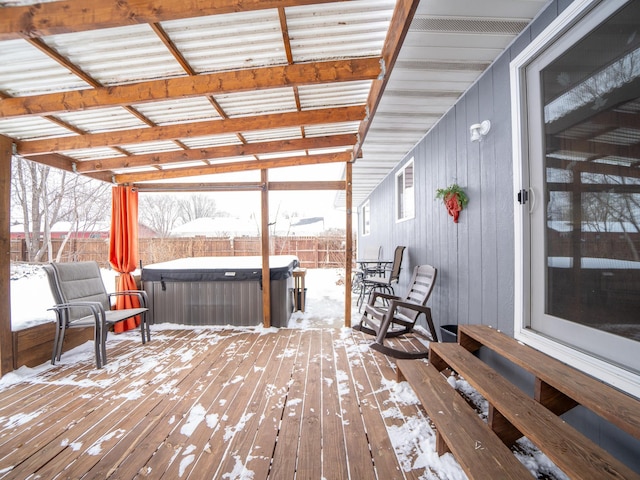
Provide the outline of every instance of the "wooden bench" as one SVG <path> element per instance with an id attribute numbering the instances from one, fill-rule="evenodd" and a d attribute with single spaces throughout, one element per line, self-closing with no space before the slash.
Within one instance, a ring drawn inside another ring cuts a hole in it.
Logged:
<path id="1" fill-rule="evenodd" d="M 428 415 L 436 427 L 436 442 L 437 452 L 441 455 L 450 451 L 454 456 L 470 479 L 476 478 L 484 480 L 489 478 L 512 479 L 532 478 L 530 473 L 511 451 L 466 402 L 448 383 L 444 376 L 434 368 L 422 362 L 414 360 L 397 360 L 399 381 L 407 380 L 412 387 Z"/>

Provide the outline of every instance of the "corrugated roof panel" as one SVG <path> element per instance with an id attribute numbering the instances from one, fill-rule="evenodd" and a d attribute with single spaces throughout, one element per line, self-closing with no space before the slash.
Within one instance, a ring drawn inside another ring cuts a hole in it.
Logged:
<path id="1" fill-rule="evenodd" d="M 281 64 L 287 62 L 277 9 L 269 9 L 172 21 L 162 23 L 162 26 L 192 68 L 199 73 Z"/>
<path id="2" fill-rule="evenodd" d="M 161 141 L 157 142 L 148 142 L 137 144 L 128 144 L 123 146 L 124 149 L 133 154 L 143 154 L 160 152 L 183 151 L 175 142 L 169 141 Z"/>
<path id="3" fill-rule="evenodd" d="M 293 127 L 291 128 L 287 128 L 246 132 L 241 133 L 248 142 L 255 142 L 277 140 L 294 139 L 298 139 L 302 138 L 301 128 Z"/>
<path id="4" fill-rule="evenodd" d="M 295 101 L 294 91 L 291 87 L 270 89 L 216 95 L 215 99 L 223 109 L 228 116 L 233 117 L 273 113 L 279 113 L 289 111 L 296 111 L 297 107 Z"/>
<path id="5" fill-rule="evenodd" d="M 138 25 L 48 36 L 43 39 L 46 43 L 79 67 L 94 79 L 104 85 L 122 84 L 163 77 L 171 77 L 185 75 L 184 71 L 148 24 Z"/>
<path id="6" fill-rule="evenodd" d="M 242 143 L 236 134 L 228 134 L 226 135 L 221 135 L 197 137 L 193 137 L 184 139 L 180 139 L 180 141 L 190 148 L 194 149 L 228 145 L 238 145 Z"/>
<path id="7" fill-rule="evenodd" d="M 22 6 L 33 5 L 41 3 L 48 3 L 60 0 L 8 0 L 6 1 L 0 1 L 0 6 L 5 7 Z"/>
<path id="8" fill-rule="evenodd" d="M 115 157 L 124 156 L 122 153 L 114 149 L 107 147 L 96 147 L 98 148 L 84 149 L 78 149 L 78 150 L 59 152 L 71 158 L 82 161 L 96 160 L 98 159 Z"/>
<path id="9" fill-rule="evenodd" d="M 299 151 L 294 151 L 278 152 L 266 154 L 261 154 L 257 156 L 261 160 L 265 160 L 281 158 L 285 158 L 295 156 L 303 156 L 307 154 L 303 149 Z"/>
<path id="10" fill-rule="evenodd" d="M 309 126 L 305 127 L 305 133 L 307 137 L 323 136 L 328 135 L 351 133 L 357 133 L 359 126 L 359 122 L 341 122 L 337 123 Z"/>
<path id="11" fill-rule="evenodd" d="M 178 100 L 162 101 L 151 103 L 137 104 L 133 107 L 157 125 L 165 125 L 190 122 L 220 119 L 219 115 L 209 100 L 203 97 L 195 97 L 191 98 L 185 98 Z"/>
<path id="12" fill-rule="evenodd" d="M 117 107 L 112 108 L 96 109 L 57 114 L 57 117 L 66 122 L 88 133 L 96 133 L 100 132 L 122 130 L 135 128 L 146 127 L 147 125 L 139 119 L 123 108 Z"/>
<path id="13" fill-rule="evenodd" d="M 21 140 L 25 140 L 42 139 L 55 137 L 76 135 L 75 133 L 41 117 L 22 117 L 24 118 L 0 119 L 0 134 Z"/>
<path id="14" fill-rule="evenodd" d="M 325 58 L 335 58 L 375 56 L 380 54 L 395 5 L 395 0 L 358 0 L 347 2 L 341 2 L 318 5 L 301 6 L 285 8 L 293 57 L 295 62 L 315 60 Z"/>
<path id="15" fill-rule="evenodd" d="M 281 158 L 285 158 L 295 156 L 302 156 L 307 155 L 307 151 L 302 150 L 298 151 L 292 151 L 263 154 L 258 155 L 259 160 L 264 160 Z M 346 151 L 346 147 L 332 147 L 334 148 L 314 149 L 307 150 L 309 155 L 318 155 L 323 154 L 338 153 Z"/>
<path id="16" fill-rule="evenodd" d="M 189 161 L 173 163 L 167 163 L 162 165 L 162 170 L 170 170 L 178 168 L 200 167 L 208 164 L 201 160 L 199 161 Z"/>
<path id="17" fill-rule="evenodd" d="M 211 165 L 215 165 L 231 163 L 241 161 L 256 161 L 254 156 L 238 156 L 236 157 L 226 157 L 223 159 L 215 159 L 211 161 Z M 199 167 L 207 165 L 202 161 L 185 162 L 172 164 L 164 164 L 162 167 L 163 170 L 173 170 L 178 168 L 193 167 Z"/>
<path id="18" fill-rule="evenodd" d="M 245 155 L 243 156 L 227 157 L 223 159 L 215 159 L 211 161 L 212 166 L 213 165 L 231 163 L 241 161 L 255 161 L 255 157 L 253 156 Z"/>
<path id="19" fill-rule="evenodd" d="M 342 147 L 334 147 L 330 148 L 314 149 L 310 151 L 314 154 L 324 154 L 339 153 L 352 150 L 352 146 L 346 146 Z"/>
<path id="20" fill-rule="evenodd" d="M 123 169 L 113 169 L 114 174 L 118 175 L 119 174 L 128 174 L 137 173 L 152 172 L 156 172 L 157 170 L 156 168 L 149 166 L 147 167 L 139 167 Z"/>
<path id="21" fill-rule="evenodd" d="M 25 40 L 3 41 L 0 50 L 0 63 L 1 67 L 0 84 L 0 90 L 10 96 L 27 96 L 51 92 L 75 90 L 89 88 L 89 86 L 66 68 L 62 66 Z"/>
<path id="22" fill-rule="evenodd" d="M 300 101 L 302 109 L 311 109 L 331 106 L 362 105 L 366 104 L 372 81 L 358 81 L 356 82 L 343 82 L 336 84 L 325 84 L 300 86 L 298 89 Z"/>

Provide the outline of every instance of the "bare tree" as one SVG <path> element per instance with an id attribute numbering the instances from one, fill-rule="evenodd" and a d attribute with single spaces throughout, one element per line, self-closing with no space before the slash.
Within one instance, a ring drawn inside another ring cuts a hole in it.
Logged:
<path id="1" fill-rule="evenodd" d="M 59 220 L 62 201 L 65 191 L 65 183 L 66 171 L 60 174 L 52 173 L 51 168 L 14 157 L 12 164 L 12 200 L 21 210 L 24 229 L 28 261 L 40 261 L 48 251 L 51 260 L 50 228 L 52 224 Z M 55 187 L 56 183 L 59 188 Z"/>
<path id="2" fill-rule="evenodd" d="M 63 219 L 69 221 L 71 225 L 56 255 L 56 261 L 60 261 L 63 250 L 68 241 L 75 232 L 95 232 L 98 224 L 107 220 L 111 202 L 110 185 L 91 179 L 85 178 L 78 176 L 73 176 L 70 180 L 67 190 L 71 193 L 65 203 L 65 211 Z"/>
<path id="3" fill-rule="evenodd" d="M 139 218 L 144 224 L 157 232 L 162 237 L 168 237 L 173 228 L 178 224 L 180 217 L 180 207 L 176 197 L 172 195 L 158 194 L 146 194 L 140 198 Z"/>
<path id="4" fill-rule="evenodd" d="M 183 224 L 199 218 L 211 217 L 212 218 L 216 216 L 217 214 L 216 202 L 209 196 L 202 194 L 192 194 L 185 198 L 178 199 L 179 213 L 180 219 Z"/>
<path id="5" fill-rule="evenodd" d="M 42 261 L 46 256 L 46 260 L 60 259 L 60 252 L 54 253 L 51 238 L 51 228 L 57 222 L 64 220 L 70 221 L 73 225 L 67 233 L 67 239 L 80 229 L 89 230 L 99 221 L 107 220 L 109 215 L 108 203 L 110 198 L 107 185 L 92 179 L 84 178 L 16 157 L 12 161 L 12 211 L 19 211 L 24 228 L 28 261 Z"/>

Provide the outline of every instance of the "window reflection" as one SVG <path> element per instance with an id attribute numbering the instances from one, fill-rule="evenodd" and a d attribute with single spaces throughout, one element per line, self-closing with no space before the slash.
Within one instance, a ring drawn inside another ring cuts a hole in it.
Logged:
<path id="1" fill-rule="evenodd" d="M 552 315 L 640 341 L 640 30 L 640 1 L 631 3 L 544 69 L 541 76 L 543 88 L 545 129 L 545 200 L 547 219 L 545 245 L 547 261 L 546 284 L 546 313 Z"/>

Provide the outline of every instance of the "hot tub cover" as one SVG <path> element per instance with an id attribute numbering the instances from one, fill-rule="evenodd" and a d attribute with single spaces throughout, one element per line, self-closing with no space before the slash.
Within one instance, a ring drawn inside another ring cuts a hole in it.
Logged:
<path id="1" fill-rule="evenodd" d="M 238 257 L 195 257 L 185 258 L 143 266 L 141 280 L 149 282 L 194 282 L 262 280 L 262 256 L 240 256 Z M 299 267 L 299 262 L 296 256 L 285 255 L 281 256 L 269 256 L 270 280 L 281 280 L 290 277 L 293 269 Z"/>

